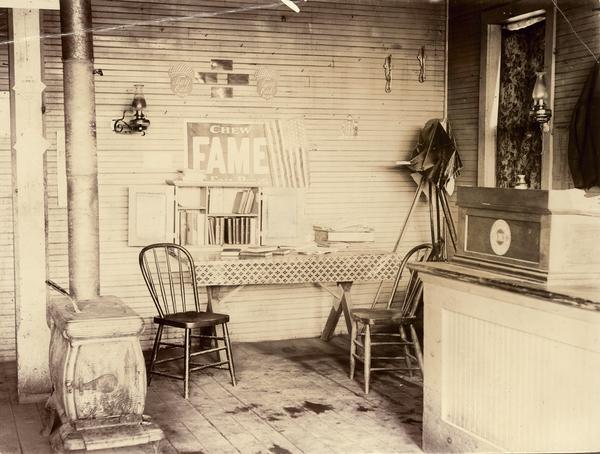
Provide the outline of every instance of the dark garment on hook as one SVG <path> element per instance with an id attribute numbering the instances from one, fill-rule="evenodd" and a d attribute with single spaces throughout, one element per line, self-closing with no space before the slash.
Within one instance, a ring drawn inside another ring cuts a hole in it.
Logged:
<path id="1" fill-rule="evenodd" d="M 569 138 L 568 157 L 571 173 L 575 187 L 587 189 L 593 186 L 600 186 L 600 63 L 596 63 L 584 86 L 583 90 L 574 110 L 571 120 Z"/>

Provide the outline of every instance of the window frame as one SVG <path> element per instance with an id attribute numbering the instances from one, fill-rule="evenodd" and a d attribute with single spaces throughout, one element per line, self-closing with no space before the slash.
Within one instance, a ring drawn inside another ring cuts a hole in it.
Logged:
<path id="1" fill-rule="evenodd" d="M 478 160 L 477 186 L 496 187 L 496 139 L 498 115 L 500 75 L 501 43 L 501 30 L 503 25 L 523 16 L 542 10 L 546 17 L 545 34 L 544 68 L 548 90 L 548 106 L 554 111 L 556 24 L 556 9 L 550 0 L 540 0 L 534 1 L 520 0 L 482 13 L 481 20 L 481 48 L 479 102 Z M 549 123 L 549 131 L 542 133 L 541 189 L 552 189 L 553 161 L 552 118 Z"/>

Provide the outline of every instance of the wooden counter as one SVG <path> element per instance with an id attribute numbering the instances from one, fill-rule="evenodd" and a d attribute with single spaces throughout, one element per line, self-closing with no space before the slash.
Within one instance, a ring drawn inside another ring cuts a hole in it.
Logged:
<path id="1" fill-rule="evenodd" d="M 524 282 L 519 279 L 450 262 L 417 264 L 412 267 L 420 272 L 424 283 L 424 359 L 425 363 L 423 441 L 424 450 L 428 452 L 587 452 L 600 450 L 600 431 L 596 428 L 600 417 L 600 283 L 575 287 Z"/>

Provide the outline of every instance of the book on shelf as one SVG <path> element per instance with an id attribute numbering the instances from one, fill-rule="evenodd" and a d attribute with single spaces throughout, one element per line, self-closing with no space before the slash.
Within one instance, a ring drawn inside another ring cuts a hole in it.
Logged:
<path id="1" fill-rule="evenodd" d="M 178 214 L 179 216 L 179 230 L 178 234 L 180 243 L 182 245 L 187 245 L 187 214 L 185 210 L 180 210 Z"/>
<path id="2" fill-rule="evenodd" d="M 242 213 L 242 206 L 245 194 L 246 191 L 237 191 L 235 198 L 233 203 L 232 212 L 238 214 Z"/>
<path id="3" fill-rule="evenodd" d="M 198 213 L 194 211 L 189 211 L 189 209 L 186 213 L 186 223 L 187 229 L 186 236 L 187 234 L 186 243 L 188 245 L 198 245 Z"/>
<path id="4" fill-rule="evenodd" d="M 255 218 L 250 218 L 249 221 L 249 233 L 248 231 L 249 238 L 247 242 L 249 244 L 250 244 L 254 241 L 256 241 L 257 236 L 256 231 L 257 233 L 257 219 Z"/>
<path id="5" fill-rule="evenodd" d="M 226 232 L 225 238 L 225 242 L 231 244 L 235 243 L 234 242 L 233 220 L 232 218 L 231 218 L 225 218 L 226 226 L 225 232 Z"/>
<path id="6" fill-rule="evenodd" d="M 218 213 L 224 211 L 224 198 L 225 194 L 224 192 L 224 188 L 218 187 L 210 187 L 209 210 L 210 213 Z"/>
<path id="7" fill-rule="evenodd" d="M 216 218 L 220 221 L 219 222 L 218 244 L 224 244 L 225 242 L 225 219 L 223 218 Z"/>
<path id="8" fill-rule="evenodd" d="M 178 219 L 179 225 L 178 232 L 180 244 L 185 245 L 197 246 L 198 245 L 204 244 L 204 233 L 206 218 L 204 212 L 198 209 L 180 209 L 178 215 Z"/>
<path id="9" fill-rule="evenodd" d="M 247 195 L 244 206 L 243 207 L 243 213 L 247 214 L 252 213 L 253 205 L 254 205 L 255 193 L 252 189 L 248 189 L 247 191 Z"/>

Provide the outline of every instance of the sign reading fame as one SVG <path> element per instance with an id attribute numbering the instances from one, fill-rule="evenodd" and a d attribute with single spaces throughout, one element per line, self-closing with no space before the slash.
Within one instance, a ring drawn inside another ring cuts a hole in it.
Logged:
<path id="1" fill-rule="evenodd" d="M 264 123 L 225 123 L 210 121 L 195 121 L 187 123 L 187 169 L 203 173 L 208 181 L 250 181 L 262 184 L 271 184 L 267 132 Z"/>

